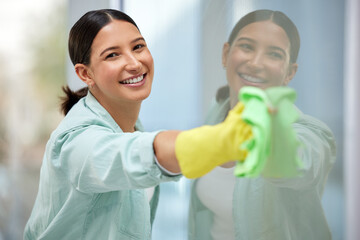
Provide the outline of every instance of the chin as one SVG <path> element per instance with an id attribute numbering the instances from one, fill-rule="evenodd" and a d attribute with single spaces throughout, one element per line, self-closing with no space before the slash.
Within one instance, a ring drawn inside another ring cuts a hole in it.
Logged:
<path id="1" fill-rule="evenodd" d="M 136 96 L 132 96 L 133 100 L 136 101 L 142 101 L 148 98 L 150 94 L 150 92 L 142 94 Z"/>

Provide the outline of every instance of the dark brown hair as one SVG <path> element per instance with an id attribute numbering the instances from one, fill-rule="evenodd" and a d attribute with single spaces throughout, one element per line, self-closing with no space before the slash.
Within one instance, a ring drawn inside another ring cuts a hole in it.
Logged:
<path id="1" fill-rule="evenodd" d="M 286 33 L 289 39 L 290 43 L 290 63 L 296 63 L 300 46 L 300 37 L 297 28 L 293 22 L 283 13 L 279 11 L 275 11 L 263 9 L 261 10 L 257 10 L 249 13 L 240 19 L 234 27 L 229 37 L 228 42 L 231 45 L 235 39 L 241 29 L 250 24 L 256 22 L 269 20 L 282 28 Z"/>
<path id="2" fill-rule="evenodd" d="M 78 63 L 86 65 L 90 64 L 91 47 L 94 39 L 100 30 L 114 19 L 118 20 L 122 20 L 133 24 L 137 29 L 138 27 L 133 19 L 126 14 L 120 11 L 112 9 L 101 9 L 99 10 L 90 11 L 86 13 L 74 24 L 69 33 L 68 48 L 70 58 L 74 66 Z M 69 86 L 62 87 L 62 89 L 66 96 L 61 97 L 61 111 L 66 115 L 75 104 L 83 97 L 87 95 L 88 91 L 87 87 L 81 89 L 77 91 L 72 91 Z"/>

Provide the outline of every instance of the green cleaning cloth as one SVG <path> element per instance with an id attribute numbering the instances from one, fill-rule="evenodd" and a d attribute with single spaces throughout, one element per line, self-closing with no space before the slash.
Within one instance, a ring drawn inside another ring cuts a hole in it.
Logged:
<path id="1" fill-rule="evenodd" d="M 243 87 L 239 94 L 239 100 L 243 102 L 245 106 L 242 119 L 251 126 L 253 133 L 253 138 L 242 145 L 241 147 L 247 150 L 248 154 L 245 160 L 241 162 L 237 162 L 234 172 L 237 177 L 256 177 L 260 175 L 271 178 L 285 178 L 294 177 L 299 175 L 298 169 L 301 167 L 301 163 L 297 156 L 297 151 L 299 144 L 294 131 L 291 125 L 298 119 L 298 114 L 293 104 L 296 98 L 296 92 L 292 89 L 288 87 L 272 87 L 264 90 L 254 87 Z"/>

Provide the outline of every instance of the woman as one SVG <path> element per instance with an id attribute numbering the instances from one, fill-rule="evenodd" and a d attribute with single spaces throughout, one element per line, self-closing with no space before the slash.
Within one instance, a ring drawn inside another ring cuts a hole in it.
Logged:
<path id="1" fill-rule="evenodd" d="M 332 133 L 325 124 L 309 116 L 302 114 L 299 110 L 300 118 L 292 125 L 297 137 L 302 146 L 299 156 L 303 164 L 301 177 L 285 178 L 260 177 L 252 178 L 234 178 L 234 163 L 227 163 L 195 181 L 192 188 L 192 197 L 190 209 L 189 239 L 225 239 L 264 240 L 274 239 L 278 240 L 303 239 L 331 239 L 331 234 L 321 204 L 321 199 L 328 174 L 335 160 L 335 143 Z M 221 122 L 236 104 L 239 90 L 246 86 L 251 86 L 266 89 L 273 86 L 286 86 L 294 76 L 298 67 L 296 62 L 300 45 L 300 38 L 296 27 L 292 21 L 282 12 L 268 10 L 257 10 L 246 15 L 237 22 L 223 48 L 222 62 L 225 69 L 228 85 L 218 90 L 216 100 L 207 117 L 207 124 L 215 124 Z"/>
<path id="2" fill-rule="evenodd" d="M 184 176 L 196 177 L 201 176 L 216 166 L 234 159 L 244 159 L 247 150 L 239 150 L 238 146 L 247 139 L 251 138 L 251 127 L 242 121 L 240 117 L 243 107 L 240 103 L 224 122 L 218 125 L 199 128 L 181 132 L 177 131 L 141 132 L 141 125 L 138 119 L 141 102 L 149 96 L 153 79 L 154 69 L 153 60 L 145 41 L 134 21 L 128 15 L 116 10 L 105 9 L 88 12 L 80 18 L 71 29 L 69 37 L 69 53 L 77 75 L 89 87 L 73 93 L 69 88 L 64 88 L 66 96 L 62 105 L 62 109 L 66 116 L 51 136 L 47 144 L 40 175 L 39 190 L 34 207 L 25 229 L 23 239 L 151 239 L 151 225 L 154 218 L 158 196 L 158 188 L 152 189 L 162 182 L 179 180 L 181 172 Z M 220 156 L 225 152 L 227 157 L 215 158 L 211 155 Z M 222 145 L 226 140 L 228 148 L 223 150 Z M 197 158 L 199 151 L 204 151 L 201 158 Z M 212 136 L 218 136 L 219 132 L 223 133 L 214 141 Z M 147 196 L 144 189 L 148 189 Z"/>

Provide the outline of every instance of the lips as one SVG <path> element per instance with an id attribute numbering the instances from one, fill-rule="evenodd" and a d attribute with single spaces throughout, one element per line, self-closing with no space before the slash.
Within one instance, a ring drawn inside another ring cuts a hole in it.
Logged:
<path id="1" fill-rule="evenodd" d="M 247 82 L 254 84 L 264 84 L 268 82 L 264 79 L 251 76 L 246 74 L 238 73 L 239 76 Z"/>
<path id="2" fill-rule="evenodd" d="M 144 79 L 146 75 L 146 73 L 144 74 L 130 78 L 129 78 L 125 80 L 120 81 L 119 83 L 124 84 L 136 84 L 144 80 Z"/>

